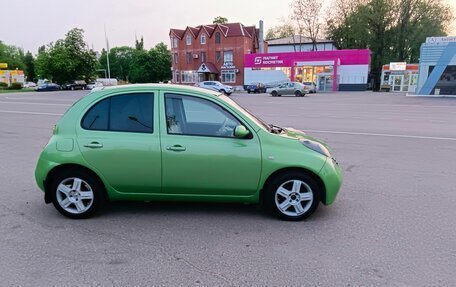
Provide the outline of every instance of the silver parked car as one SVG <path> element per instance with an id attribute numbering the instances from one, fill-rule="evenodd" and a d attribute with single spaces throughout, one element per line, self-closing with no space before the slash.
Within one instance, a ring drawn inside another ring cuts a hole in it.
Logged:
<path id="1" fill-rule="evenodd" d="M 315 83 L 311 82 L 303 82 L 303 85 L 307 87 L 309 91 L 309 93 L 315 93 L 317 92 L 317 88 Z"/>
<path id="2" fill-rule="evenodd" d="M 212 90 L 223 93 L 224 94 L 229 95 L 234 91 L 233 87 L 226 85 L 225 85 L 218 81 L 202 81 L 204 82 L 200 82 L 195 85 L 196 86 L 207 89 Z"/>
<path id="3" fill-rule="evenodd" d="M 287 82 L 289 83 L 284 83 L 276 87 L 268 88 L 266 93 L 270 93 L 273 97 L 277 96 L 288 95 L 294 95 L 298 97 L 302 97 L 309 93 L 309 89 L 304 85 L 302 83 L 296 82 Z"/>

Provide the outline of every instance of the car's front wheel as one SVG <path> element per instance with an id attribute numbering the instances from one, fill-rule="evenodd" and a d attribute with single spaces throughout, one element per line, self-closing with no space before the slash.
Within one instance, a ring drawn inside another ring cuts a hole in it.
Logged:
<path id="1" fill-rule="evenodd" d="M 105 192 L 104 187 L 100 180 L 87 172 L 76 170 L 66 170 L 59 173 L 51 180 L 49 192 L 51 192 L 52 200 L 53 204 L 58 211 L 65 216 L 74 219 L 81 219 L 91 217 L 103 207 L 105 202 Z"/>
<path id="2" fill-rule="evenodd" d="M 320 188 L 316 181 L 306 173 L 295 172 L 281 174 L 272 179 L 264 189 L 264 203 L 266 208 L 281 219 L 295 221 L 302 220 L 310 216 L 318 207 L 320 200 Z"/>

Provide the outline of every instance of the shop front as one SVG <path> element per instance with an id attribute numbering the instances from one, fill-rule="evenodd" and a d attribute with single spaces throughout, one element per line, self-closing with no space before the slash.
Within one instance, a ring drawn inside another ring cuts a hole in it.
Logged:
<path id="1" fill-rule="evenodd" d="M 447 95 L 456 96 L 456 36 L 450 37 L 427 37 L 426 42 L 421 45 L 420 54 L 420 58 L 418 80 L 416 94 L 423 95 Z"/>
<path id="2" fill-rule="evenodd" d="M 297 52 L 285 53 L 253 54 L 245 54 L 244 69 L 244 83 L 247 84 L 259 82 L 269 86 L 273 86 L 287 81 L 306 82 L 311 82 L 315 84 L 320 92 L 331 91 L 350 91 L 365 90 L 367 87 L 370 57 L 370 50 L 335 50 L 333 51 Z"/>
<path id="3" fill-rule="evenodd" d="M 392 62 L 388 65 L 383 65 L 382 69 L 381 82 L 381 91 L 402 92 L 415 92 L 418 76 L 418 64 L 407 64 L 404 62 Z"/>

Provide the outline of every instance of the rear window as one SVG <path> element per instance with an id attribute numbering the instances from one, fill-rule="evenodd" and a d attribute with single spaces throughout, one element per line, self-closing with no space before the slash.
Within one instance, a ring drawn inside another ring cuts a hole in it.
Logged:
<path id="1" fill-rule="evenodd" d="M 153 133 L 153 93 L 145 93 L 143 94 L 137 94 L 119 95 L 108 98 L 101 101 L 92 106 L 83 118 L 81 125 L 82 129 L 92 130 L 126 132 L 147 133 Z"/>

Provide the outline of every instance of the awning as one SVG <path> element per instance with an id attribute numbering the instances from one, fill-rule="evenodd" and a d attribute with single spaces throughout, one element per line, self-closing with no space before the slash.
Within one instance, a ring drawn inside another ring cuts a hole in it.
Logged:
<path id="1" fill-rule="evenodd" d="M 206 62 L 208 63 L 202 63 L 197 72 L 200 73 L 208 73 L 219 74 L 219 72 L 214 64 L 210 62 Z"/>

